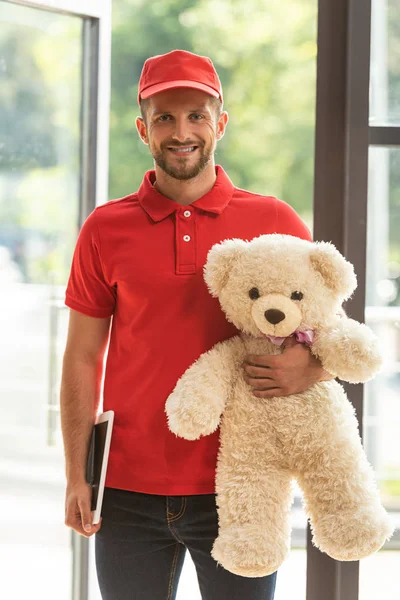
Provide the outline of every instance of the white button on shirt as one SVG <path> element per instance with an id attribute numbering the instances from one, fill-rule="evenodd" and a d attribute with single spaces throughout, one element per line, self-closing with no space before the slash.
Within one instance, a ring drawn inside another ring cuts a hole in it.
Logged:
<path id="1" fill-rule="evenodd" d="M 185 242 L 189 242 L 191 238 L 190 237 L 189 235 L 185 235 L 184 234 L 183 239 Z"/>
<path id="2" fill-rule="evenodd" d="M 187 211 L 184 211 L 183 215 L 186 217 L 190 217 L 191 216 L 191 212 L 189 210 L 185 210 Z"/>

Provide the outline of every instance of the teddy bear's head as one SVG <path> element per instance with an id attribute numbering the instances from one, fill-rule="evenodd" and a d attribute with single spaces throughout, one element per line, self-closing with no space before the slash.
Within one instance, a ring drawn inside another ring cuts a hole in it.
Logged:
<path id="1" fill-rule="evenodd" d="M 218 298 L 227 318 L 239 329 L 253 336 L 267 335 L 287 337 L 297 330 L 312 329 L 316 330 L 326 325 L 336 316 L 344 300 L 348 299 L 356 288 L 357 282 L 353 267 L 330 242 L 310 242 L 289 235 L 269 234 L 247 241 L 237 239 L 227 240 L 212 247 L 209 252 L 204 270 L 204 277 L 212 295 Z"/>

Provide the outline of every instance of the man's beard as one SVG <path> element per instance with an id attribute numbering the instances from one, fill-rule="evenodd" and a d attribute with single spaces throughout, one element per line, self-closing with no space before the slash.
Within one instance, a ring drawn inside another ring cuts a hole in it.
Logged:
<path id="1" fill-rule="evenodd" d="M 206 151 L 201 147 L 199 145 L 198 150 L 201 156 L 195 164 L 185 164 L 188 162 L 186 158 L 177 159 L 181 166 L 173 166 L 169 164 L 165 157 L 169 149 L 162 150 L 152 153 L 153 158 L 155 162 L 166 174 L 175 179 L 180 180 L 188 180 L 194 178 L 203 171 L 210 161 L 213 154 L 212 151 Z"/>

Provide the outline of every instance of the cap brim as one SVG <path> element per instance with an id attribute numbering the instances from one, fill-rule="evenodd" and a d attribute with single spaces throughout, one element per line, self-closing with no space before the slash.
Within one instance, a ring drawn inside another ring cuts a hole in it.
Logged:
<path id="1" fill-rule="evenodd" d="M 186 88 L 197 89 L 217 98 L 221 95 L 213 88 L 204 84 L 194 81 L 181 80 L 177 80 L 158 84 L 149 87 L 142 91 L 139 98 L 146 99 L 160 92 L 172 89 L 181 88 Z"/>

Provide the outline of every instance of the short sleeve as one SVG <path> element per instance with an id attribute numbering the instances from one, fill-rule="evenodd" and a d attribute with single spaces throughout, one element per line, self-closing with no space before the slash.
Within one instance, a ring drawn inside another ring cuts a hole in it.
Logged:
<path id="1" fill-rule="evenodd" d="M 277 199 L 277 233 L 290 235 L 309 241 L 313 241 L 312 236 L 308 228 L 294 209 L 290 205 L 283 201 Z"/>
<path id="2" fill-rule="evenodd" d="M 107 281 L 104 272 L 104 267 L 101 257 L 101 246 L 96 219 L 96 209 L 89 216 L 84 223 L 80 231 L 75 248 L 72 263 L 71 270 L 66 290 L 65 303 L 68 307 L 89 316 L 103 318 L 111 316 L 114 311 L 116 299 L 116 288 Z"/>

